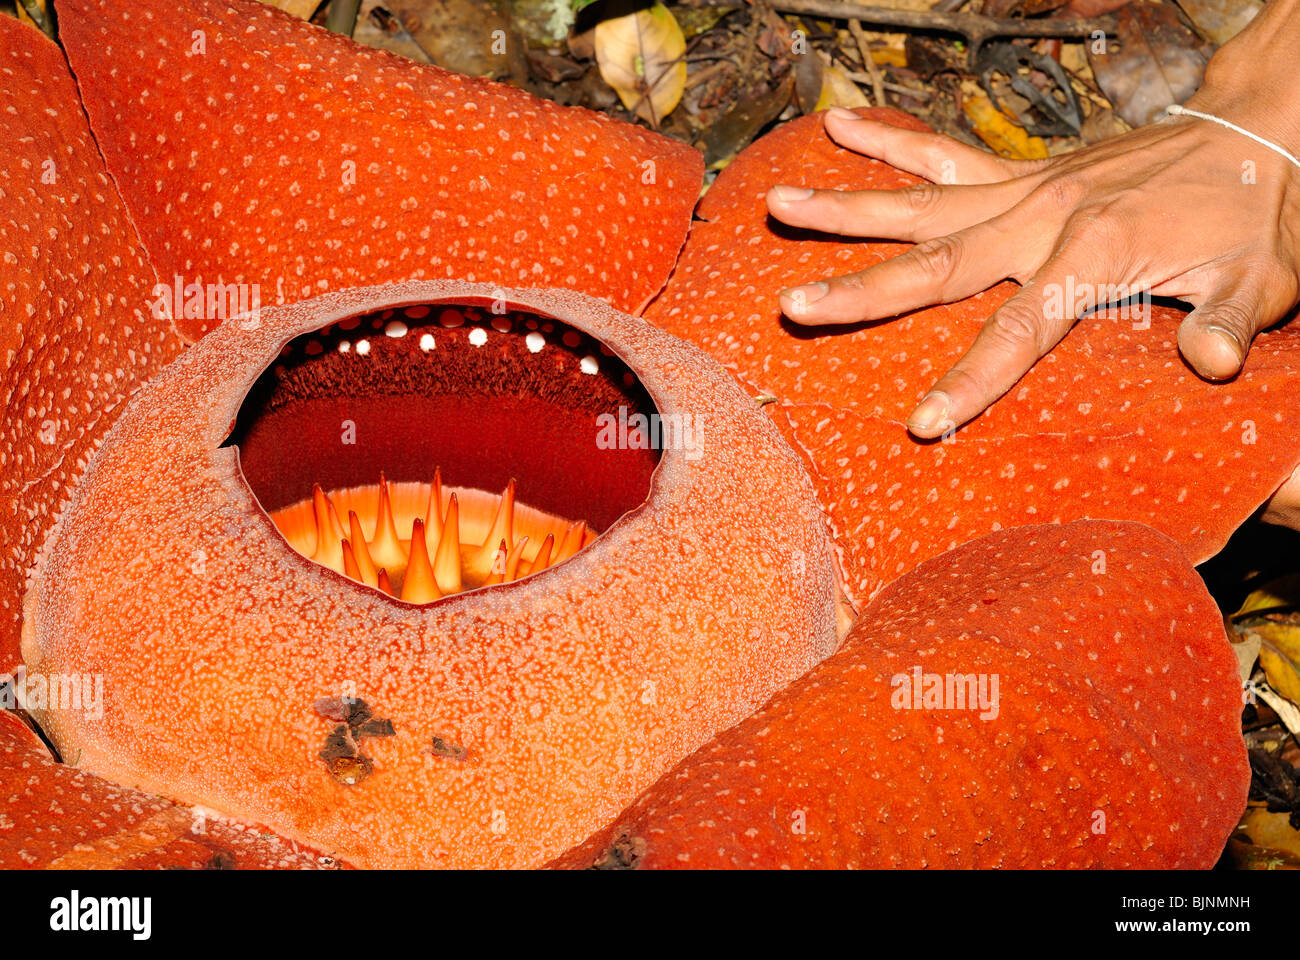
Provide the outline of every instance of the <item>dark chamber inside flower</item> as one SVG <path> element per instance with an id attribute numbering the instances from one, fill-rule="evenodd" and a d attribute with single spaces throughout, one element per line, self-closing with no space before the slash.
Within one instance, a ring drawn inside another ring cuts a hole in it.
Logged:
<path id="1" fill-rule="evenodd" d="M 567 558 L 624 514 L 645 502 L 661 452 L 636 442 L 609 444 L 600 426 L 657 412 L 642 384 L 621 359 L 593 337 L 553 318 L 487 304 L 441 303 L 398 307 L 342 320 L 289 342 L 248 394 L 228 443 L 239 447 L 242 469 L 254 495 L 296 550 L 345 574 L 419 603 L 488 583 L 511 563 L 509 581 Z M 431 567 L 435 567 L 454 495 L 454 545 L 446 548 L 436 590 L 403 590 L 403 573 L 413 554 L 412 538 L 426 535 Z"/>

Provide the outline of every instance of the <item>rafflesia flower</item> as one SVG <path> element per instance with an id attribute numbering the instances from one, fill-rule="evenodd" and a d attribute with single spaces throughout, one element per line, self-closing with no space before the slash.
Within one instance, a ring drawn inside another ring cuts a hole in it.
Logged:
<path id="1" fill-rule="evenodd" d="M 1243 695 L 1220 617 L 1194 570 L 1298 465 L 1295 334 L 1266 334 L 1232 384 L 1205 385 L 1177 359 L 1174 313 L 1156 309 L 1140 323 L 1090 317 L 988 414 L 940 443 L 911 440 L 902 416 L 1007 290 L 832 336 L 810 337 L 781 324 L 775 290 L 873 263 L 899 248 L 777 230 L 762 206 L 770 182 L 826 187 L 902 185 L 903 174 L 833 147 L 813 117 L 785 125 L 739 156 L 694 209 L 702 168 L 694 151 L 628 125 L 368 50 L 247 0 L 63 1 L 61 51 L 32 29 L 0 19 L 0 118 L 9 144 L 0 178 L 6 408 L 3 585 L 5 694 L 59 751 L 58 763 L 18 712 L 1 715 L 2 865 L 713 866 L 1210 866 L 1242 810 L 1249 778 L 1238 722 Z"/>

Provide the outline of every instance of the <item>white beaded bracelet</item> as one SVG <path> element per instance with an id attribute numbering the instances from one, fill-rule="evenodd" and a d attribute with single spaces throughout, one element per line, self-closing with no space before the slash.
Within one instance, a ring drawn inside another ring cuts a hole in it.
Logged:
<path id="1" fill-rule="evenodd" d="M 1296 167 L 1300 168 L 1300 159 L 1279 145 L 1255 134 L 1225 119 L 1206 113 L 1186 108 L 1177 104 L 1166 107 L 1163 118 L 1171 116 L 1189 116 L 1210 121 L 1239 133 L 1262 145 L 1276 152 L 1285 158 Z"/>

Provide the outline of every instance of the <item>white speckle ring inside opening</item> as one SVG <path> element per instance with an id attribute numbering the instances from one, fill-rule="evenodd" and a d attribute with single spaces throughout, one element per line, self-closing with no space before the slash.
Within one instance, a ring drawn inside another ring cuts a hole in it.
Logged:
<path id="1" fill-rule="evenodd" d="M 526 335 L 525 342 L 527 347 L 531 353 L 538 353 L 543 349 L 546 343 L 545 337 L 540 333 L 535 331 Z"/>
<path id="2" fill-rule="evenodd" d="M 488 338 L 487 331 L 480 327 L 471 330 L 468 336 L 469 343 L 474 346 L 480 347 L 486 344 Z"/>

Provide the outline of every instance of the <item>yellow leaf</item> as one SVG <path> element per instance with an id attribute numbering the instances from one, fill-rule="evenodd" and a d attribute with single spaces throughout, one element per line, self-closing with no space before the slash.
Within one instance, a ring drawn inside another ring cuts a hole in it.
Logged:
<path id="1" fill-rule="evenodd" d="M 23 0 L 17 0 L 15 5 L 17 18 L 21 21 L 33 26 L 40 28 L 41 24 L 37 23 L 28 12 L 25 8 Z M 47 5 L 46 0 L 35 0 L 34 4 L 40 15 L 47 15 Z"/>
<path id="2" fill-rule="evenodd" d="M 1292 574 L 1274 580 L 1249 595 L 1239 610 L 1233 615 L 1234 619 L 1259 610 L 1290 607 L 1300 607 L 1300 574 Z"/>
<path id="3" fill-rule="evenodd" d="M 870 102 L 861 90 L 838 65 L 832 64 L 823 65 L 823 85 L 815 109 L 819 111 L 835 107 L 850 108 L 870 106 Z"/>
<path id="4" fill-rule="evenodd" d="M 617 93 L 626 108 L 656 127 L 675 108 L 684 92 L 687 73 L 684 57 L 686 44 L 681 29 L 669 10 L 660 3 L 649 8 L 598 23 L 594 35 L 594 44 L 601 76 Z"/>
<path id="5" fill-rule="evenodd" d="M 1047 145 L 1041 138 L 1033 137 L 1002 114 L 977 86 L 963 84 L 963 109 L 975 132 L 988 146 L 1001 156 L 1013 159 L 1039 159 L 1048 157 Z"/>
<path id="6" fill-rule="evenodd" d="M 1249 595 L 1232 618 L 1237 632 L 1247 637 L 1258 637 L 1261 642 L 1259 661 L 1270 686 L 1280 695 L 1295 704 L 1300 704 L 1300 612 L 1300 574 L 1292 574 L 1271 581 Z"/>
<path id="7" fill-rule="evenodd" d="M 310 19 L 323 0 L 260 0 L 265 4 L 275 7 L 301 19 Z"/>
<path id="8" fill-rule="evenodd" d="M 1270 870 L 1275 869 L 1295 869 L 1300 866 L 1300 832 L 1290 827 L 1288 813 L 1270 813 L 1265 807 L 1252 805 L 1247 811 L 1233 836 L 1228 852 L 1238 869 Z"/>
<path id="9" fill-rule="evenodd" d="M 1281 695 L 1295 704 L 1300 704 L 1300 625 L 1281 623 L 1264 623 L 1250 626 L 1249 635 L 1259 635 L 1262 641 L 1259 653 L 1259 661 L 1270 685 Z"/>

